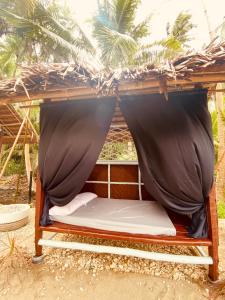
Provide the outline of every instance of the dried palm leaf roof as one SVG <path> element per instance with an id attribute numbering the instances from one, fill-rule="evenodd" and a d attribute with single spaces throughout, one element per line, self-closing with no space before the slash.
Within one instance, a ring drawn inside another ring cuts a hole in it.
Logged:
<path id="1" fill-rule="evenodd" d="M 157 68 L 153 65 L 145 65 L 141 67 L 130 70 L 124 70 L 120 76 L 120 80 L 144 80 L 147 76 L 148 80 L 151 76 L 152 77 L 157 79 L 162 77 L 168 80 L 172 80 L 176 79 L 178 80 L 183 79 L 187 79 L 194 73 L 201 72 L 210 72 L 210 69 L 214 70 L 218 67 L 219 71 L 222 65 L 225 69 L 225 41 L 221 42 L 217 42 L 214 40 L 203 50 L 200 52 L 189 53 L 188 51 L 185 55 L 179 57 L 173 61 L 167 63 L 159 68 Z"/>
<path id="2" fill-rule="evenodd" d="M 218 42 L 214 40 L 211 44 L 202 51 L 197 53 L 188 53 L 171 62 L 169 62 L 159 68 L 151 64 L 147 64 L 140 67 L 106 72 L 100 70 L 86 65 L 64 64 L 37 64 L 29 66 L 22 66 L 20 77 L 0 81 L 0 102 L 3 103 L 24 101 L 28 99 L 35 99 L 68 97 L 82 97 L 86 98 L 96 96 L 97 93 L 100 96 L 109 95 L 117 91 L 122 94 L 128 91 L 135 93 L 139 91 L 160 88 L 164 89 L 171 88 L 178 89 L 183 86 L 189 86 L 199 84 L 207 84 L 225 81 L 225 42 Z"/>

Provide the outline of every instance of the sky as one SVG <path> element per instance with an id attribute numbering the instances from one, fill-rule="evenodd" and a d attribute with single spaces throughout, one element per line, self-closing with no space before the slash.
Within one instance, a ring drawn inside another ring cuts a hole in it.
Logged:
<path id="1" fill-rule="evenodd" d="M 192 30 L 191 35 L 193 39 L 190 43 L 191 48 L 198 50 L 202 48 L 203 45 L 207 45 L 210 41 L 209 36 L 209 31 L 204 13 L 203 1 L 207 10 L 211 27 L 214 31 L 225 19 L 225 0 L 154 0 L 142 0 L 137 16 L 137 21 L 144 19 L 147 16 L 153 14 L 151 22 L 149 42 L 163 38 L 166 34 L 166 26 L 167 22 L 173 23 L 177 16 L 182 10 L 191 13 L 192 17 L 192 23 L 197 26 Z M 87 34 L 90 29 L 86 20 L 90 20 L 96 10 L 97 4 L 97 0 L 65 0 L 68 4 L 76 19 L 84 28 Z"/>

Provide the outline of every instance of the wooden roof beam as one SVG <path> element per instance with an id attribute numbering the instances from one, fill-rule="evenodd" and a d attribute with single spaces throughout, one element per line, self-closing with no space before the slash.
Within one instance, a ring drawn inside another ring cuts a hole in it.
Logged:
<path id="1" fill-rule="evenodd" d="M 0 104 L 14 103 L 19 102 L 27 102 L 33 100 L 44 99 L 48 98 L 56 100 L 69 99 L 71 98 L 76 99 L 87 99 L 99 97 L 103 98 L 112 96 L 114 95 L 102 96 L 97 96 L 97 91 L 95 88 L 84 87 L 67 88 L 58 90 L 50 91 L 44 91 L 37 93 L 32 94 L 29 90 L 30 99 L 27 98 L 26 95 L 14 95 L 7 97 L 0 97 Z M 203 86 L 209 84 L 215 84 L 221 82 L 225 82 L 225 70 L 219 72 L 203 73 L 196 73 L 191 76 L 187 81 L 187 79 L 167 80 L 166 82 L 168 91 L 171 91 L 188 88 L 193 88 L 197 84 L 202 84 Z M 119 94 L 124 95 L 128 94 L 130 95 L 135 94 L 152 93 L 154 92 L 159 93 L 160 86 L 160 82 L 161 81 L 149 78 L 148 80 L 142 81 L 121 81 L 119 85 Z"/>

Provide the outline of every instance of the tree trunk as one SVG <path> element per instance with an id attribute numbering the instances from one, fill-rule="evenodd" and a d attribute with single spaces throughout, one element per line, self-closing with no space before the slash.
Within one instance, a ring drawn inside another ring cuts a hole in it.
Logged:
<path id="1" fill-rule="evenodd" d="M 225 154 L 224 156 L 225 148 L 225 128 L 223 116 L 224 106 L 223 92 L 217 92 L 216 95 L 216 106 L 217 110 L 218 126 L 218 139 L 219 143 L 218 152 L 218 161 L 217 176 L 216 181 L 217 199 L 220 200 L 224 200 L 225 192 Z M 217 89 L 222 89 L 222 84 L 217 84 Z"/>

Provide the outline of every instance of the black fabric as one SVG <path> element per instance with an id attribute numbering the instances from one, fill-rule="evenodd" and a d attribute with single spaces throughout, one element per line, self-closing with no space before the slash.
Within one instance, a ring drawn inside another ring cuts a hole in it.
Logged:
<path id="1" fill-rule="evenodd" d="M 95 165 L 103 145 L 110 126 L 115 106 L 115 99 L 93 99 L 91 100 L 81 100 L 67 101 L 55 103 L 47 103 L 41 105 L 40 120 L 40 135 L 39 158 L 39 167 L 40 177 L 45 194 L 45 203 L 42 216 L 41 225 L 45 226 L 51 223 L 48 212 L 51 205 L 63 206 L 70 202 L 80 191 Z"/>
<path id="2" fill-rule="evenodd" d="M 211 120 L 207 106 L 207 90 L 201 90 L 190 93 L 185 92 L 175 93 L 170 93 L 168 102 L 163 95 L 158 94 L 138 96 L 122 96 L 120 106 L 132 135 L 136 146 L 141 173 L 145 185 L 149 193 L 164 206 L 180 214 L 187 214 L 192 216 L 192 223 L 188 233 L 193 237 L 207 237 L 207 221 L 205 207 L 205 201 L 213 184 L 214 152 L 211 128 Z"/>

